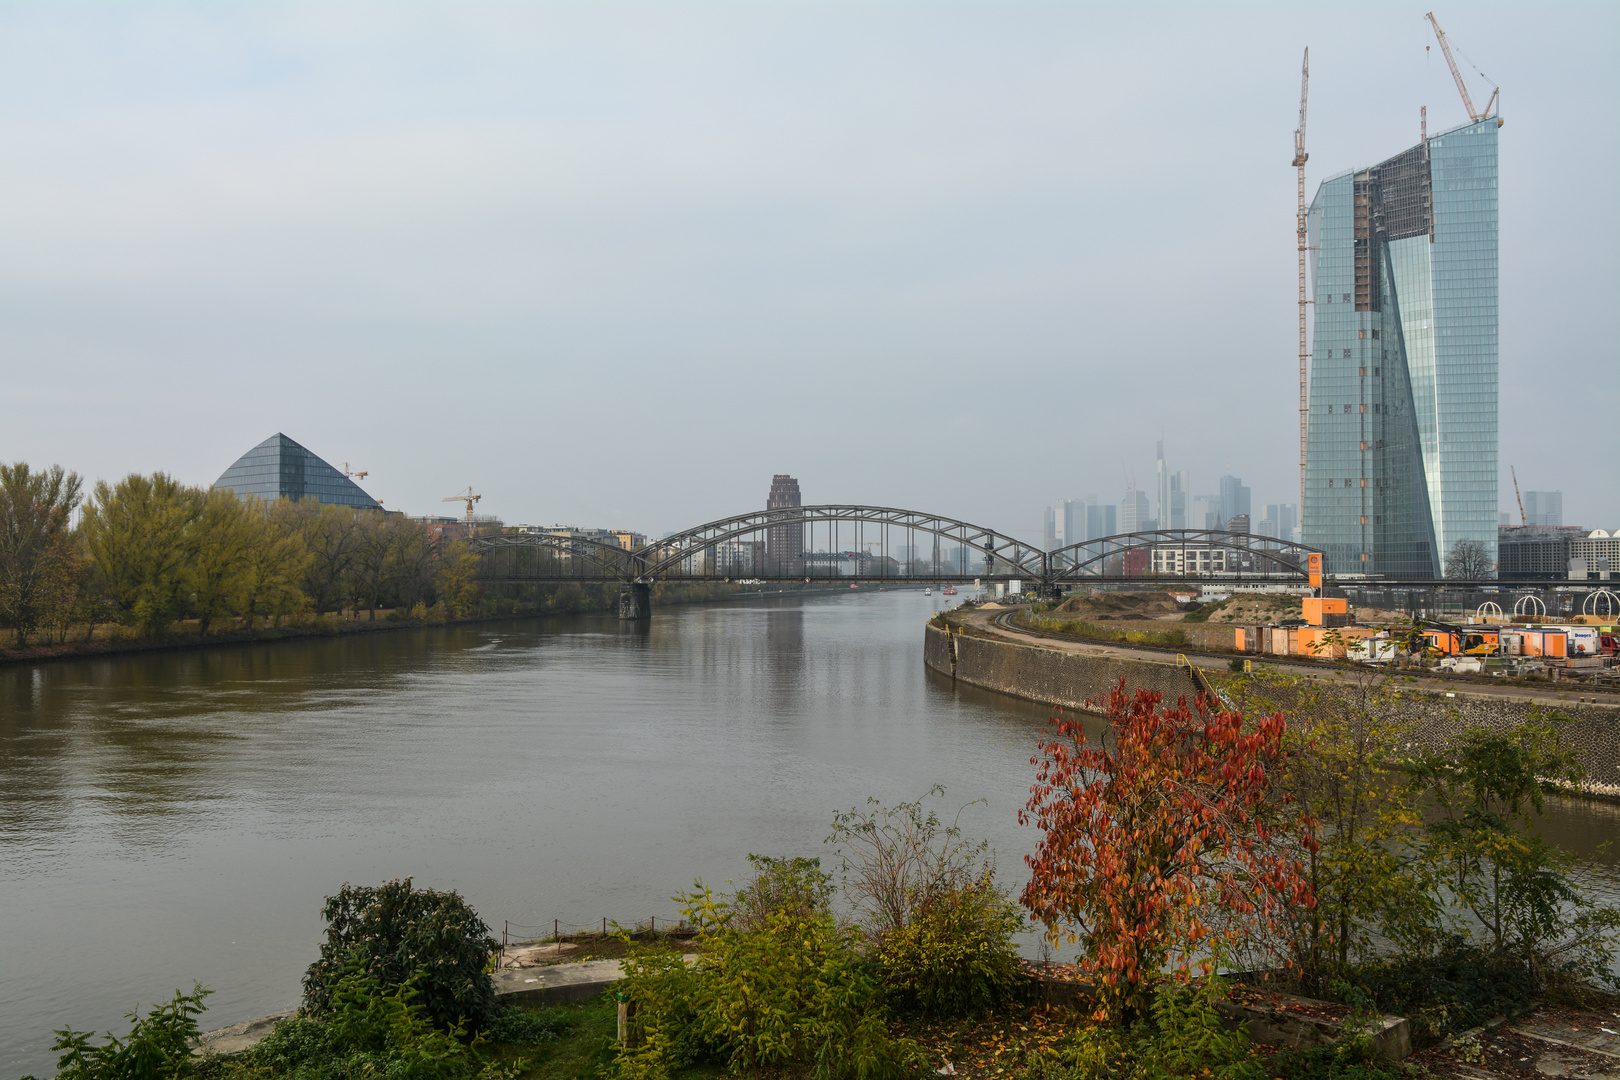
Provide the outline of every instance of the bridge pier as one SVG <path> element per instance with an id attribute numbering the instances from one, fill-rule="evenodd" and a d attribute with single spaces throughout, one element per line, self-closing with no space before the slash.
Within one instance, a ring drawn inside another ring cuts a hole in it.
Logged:
<path id="1" fill-rule="evenodd" d="M 1063 595 L 1062 586 L 1056 582 L 1044 581 L 1038 585 L 1036 592 L 1040 601 L 1054 603 L 1061 602 Z"/>
<path id="2" fill-rule="evenodd" d="M 621 620 L 645 620 L 651 618 L 650 584 L 632 581 L 621 584 L 619 607 L 619 616 Z"/>

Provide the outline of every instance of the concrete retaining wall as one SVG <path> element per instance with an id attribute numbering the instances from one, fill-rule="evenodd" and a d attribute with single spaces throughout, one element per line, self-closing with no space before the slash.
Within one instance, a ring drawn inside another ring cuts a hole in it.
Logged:
<path id="1" fill-rule="evenodd" d="M 924 660 L 930 668 L 974 686 L 1066 709 L 1089 711 L 1085 703 L 1109 691 L 1123 678 L 1128 688 L 1145 687 L 1172 701 L 1183 694 L 1190 698 L 1197 691 L 1188 668 L 1177 668 L 1169 655 L 1163 663 L 1110 656 L 1103 652 L 1062 652 L 1033 644 L 949 633 L 930 623 L 926 629 Z M 1521 698 L 1509 698 L 1465 690 L 1431 692 L 1414 688 L 1403 690 L 1399 708 L 1414 725 L 1416 741 L 1431 748 L 1441 748 L 1476 723 L 1495 728 L 1511 728 L 1530 720 L 1534 712 L 1556 711 L 1570 720 L 1563 730 L 1564 745 L 1575 751 L 1587 774 L 1587 793 L 1607 798 L 1620 798 L 1620 706 L 1571 702 L 1538 706 Z M 1240 679 L 1220 673 L 1211 676 L 1236 696 L 1244 692 Z M 1281 687 L 1264 690 L 1273 707 L 1288 708 L 1287 691 Z M 1311 686 L 1326 693 L 1337 693 L 1329 674 Z"/>
<path id="2" fill-rule="evenodd" d="M 1095 654 L 1081 654 L 973 636 L 950 634 L 931 623 L 927 628 L 924 653 L 925 663 L 935 670 L 972 685 L 1042 703 L 1075 710 L 1087 710 L 1086 702 L 1110 692 L 1122 677 L 1129 688 L 1144 687 L 1162 694 L 1171 702 L 1183 694 L 1190 699 L 1198 690 L 1188 669 L 1162 664 Z"/>

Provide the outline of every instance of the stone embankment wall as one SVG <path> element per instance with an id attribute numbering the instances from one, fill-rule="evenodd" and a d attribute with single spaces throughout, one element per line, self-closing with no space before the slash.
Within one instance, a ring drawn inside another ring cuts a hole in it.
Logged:
<path id="1" fill-rule="evenodd" d="M 1169 655 L 1163 663 L 1109 655 L 1105 648 L 1084 652 L 1063 651 L 999 639 L 949 633 L 930 623 L 926 629 L 924 659 L 929 668 L 974 686 L 1066 709 L 1089 711 L 1086 703 L 1113 689 L 1123 677 L 1128 688 L 1147 687 L 1171 700 L 1198 690 L 1188 668 L 1177 668 Z M 1562 734 L 1565 745 L 1575 751 L 1587 774 L 1587 793 L 1607 798 L 1620 798 L 1620 705 L 1569 702 L 1539 705 L 1526 699 L 1459 690 L 1451 693 L 1404 686 L 1397 677 L 1392 683 L 1400 697 L 1391 707 L 1412 723 L 1415 742 L 1439 750 L 1474 724 L 1507 729 L 1554 710 L 1569 720 Z M 1307 691 L 1336 696 L 1358 695 L 1367 678 L 1333 669 L 1324 679 L 1309 681 Z M 1264 697 L 1266 706 L 1288 709 L 1296 692 L 1283 685 L 1252 685 L 1257 706 Z M 1209 672 L 1216 684 L 1234 696 L 1248 696 L 1245 679 Z"/>
<path id="2" fill-rule="evenodd" d="M 1112 656 L 1075 653 L 969 635 L 950 634 L 933 624 L 928 624 L 923 658 L 929 667 L 971 685 L 1067 709 L 1087 710 L 1087 702 L 1112 690 L 1122 677 L 1129 688 L 1144 687 L 1163 694 L 1170 701 L 1184 694 L 1190 698 L 1198 689 L 1188 668 Z"/>

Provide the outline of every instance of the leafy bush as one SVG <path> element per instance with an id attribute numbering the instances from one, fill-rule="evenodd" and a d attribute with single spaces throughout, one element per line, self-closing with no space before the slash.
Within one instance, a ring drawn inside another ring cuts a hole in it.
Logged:
<path id="1" fill-rule="evenodd" d="M 460 1025 L 441 1030 L 418 1001 L 419 994 L 413 985 L 386 987 L 354 964 L 341 976 L 333 990 L 331 1005 L 325 1021 L 297 1017 L 279 1022 L 267 1037 L 236 1060 L 217 1064 L 217 1080 L 256 1080 L 292 1076 L 307 1080 L 345 1080 L 356 1077 L 385 1077 L 391 1080 L 509 1080 L 526 1066 L 520 1059 L 507 1066 L 486 1062 L 476 1053 L 480 1038 L 468 1042 Z"/>
<path id="2" fill-rule="evenodd" d="M 1019 963 L 1013 940 L 1024 923 L 1019 911 L 996 885 L 989 869 L 977 880 L 964 886 L 942 889 L 921 898 L 905 925 L 877 940 L 874 951 L 880 978 L 901 1006 L 931 1016 L 952 1016 L 991 1009 L 1010 1000 L 1018 981 Z"/>
<path id="3" fill-rule="evenodd" d="M 738 891 L 730 905 L 732 928 L 746 932 L 764 928 L 772 914 L 785 911 L 807 918 L 828 915 L 834 886 L 830 875 L 821 870 L 819 858 L 778 858 L 750 854 L 747 859 L 755 869 L 755 878 L 749 885 Z"/>
<path id="4" fill-rule="evenodd" d="M 1528 969 L 1512 960 L 1454 940 L 1434 956 L 1402 957 L 1354 968 L 1334 990 L 1333 996 L 1344 1000 L 1359 992 L 1378 1004 L 1379 1011 L 1409 1018 L 1414 1040 L 1421 1045 L 1484 1023 L 1493 1016 L 1506 1015 L 1536 999 L 1538 988 Z"/>
<path id="5" fill-rule="evenodd" d="M 496 943 L 487 926 L 458 893 L 413 888 L 408 877 L 376 888 L 345 885 L 336 896 L 328 897 L 323 913 L 329 926 L 320 959 L 310 966 L 304 978 L 304 1009 L 317 1019 L 332 1014 L 338 987 L 352 965 L 387 991 L 411 985 L 420 997 L 420 1005 L 434 1022 L 446 1030 L 461 1023 L 478 1030 L 494 1018 L 496 1011 L 493 983 L 487 968 Z"/>
<path id="6" fill-rule="evenodd" d="M 129 1033 L 121 1039 L 107 1032 L 107 1042 L 98 1046 L 89 1045 L 94 1033 L 60 1029 L 52 1049 L 63 1052 L 58 1060 L 57 1080 L 154 1080 L 187 1075 L 194 1063 L 189 1042 L 199 1033 L 195 1018 L 206 1010 L 201 1001 L 211 992 L 197 983 L 190 995 L 177 991 L 171 1002 L 153 1008 L 144 1019 L 135 1010 L 125 1016 L 133 1024 Z"/>
<path id="7" fill-rule="evenodd" d="M 818 1077 L 875 1080 L 907 1074 L 917 1057 L 913 1046 L 890 1037 L 882 989 L 856 951 L 858 932 L 838 925 L 828 914 L 788 907 L 769 912 L 751 933 L 730 926 L 733 908 L 700 884 L 697 892 L 681 898 L 687 920 L 699 928 L 705 957 L 695 966 L 663 946 L 636 948 L 627 960 L 624 989 L 637 1006 L 640 1043 L 619 1055 L 617 1073 L 624 1078 L 667 1078 L 670 1069 L 705 1059 L 725 1061 L 733 1071 L 812 1067 Z"/>

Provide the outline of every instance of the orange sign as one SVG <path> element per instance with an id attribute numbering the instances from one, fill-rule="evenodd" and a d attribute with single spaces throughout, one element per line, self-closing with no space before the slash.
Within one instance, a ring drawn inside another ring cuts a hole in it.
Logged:
<path id="1" fill-rule="evenodd" d="M 1322 555 L 1318 553 L 1309 553 L 1307 563 L 1309 578 L 1309 585 L 1313 588 L 1320 588 L 1322 584 Z"/>

